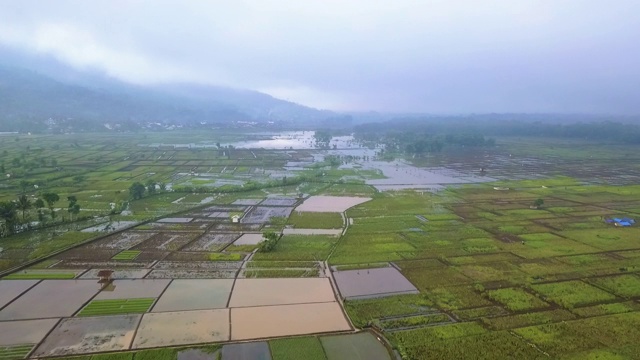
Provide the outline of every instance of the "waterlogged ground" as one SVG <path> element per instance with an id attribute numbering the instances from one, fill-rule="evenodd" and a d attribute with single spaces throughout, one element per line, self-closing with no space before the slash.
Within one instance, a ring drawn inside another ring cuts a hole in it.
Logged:
<path id="1" fill-rule="evenodd" d="M 0 280 L 0 356 L 13 352 L 31 356 L 91 353 L 99 351 L 156 351 L 136 349 L 270 338 L 266 341 L 211 347 L 205 355 L 255 353 L 275 360 L 291 358 L 336 359 L 347 353 L 351 358 L 388 359 L 389 353 L 375 336 L 386 338 L 405 359 L 438 358 L 638 358 L 637 327 L 640 304 L 640 247 L 636 228 L 615 228 L 602 220 L 610 216 L 640 218 L 640 193 L 634 185 L 640 180 L 633 149 L 598 147 L 589 144 L 529 143 L 520 139 L 501 139 L 494 149 L 447 149 L 441 154 L 385 162 L 376 157 L 377 150 L 362 148 L 349 137 L 334 139 L 336 150 L 315 149 L 311 133 L 295 133 L 259 134 L 242 144 L 238 136 L 219 139 L 223 146 L 233 145 L 236 149 L 218 149 L 214 140 L 196 134 L 185 145 L 181 136 L 129 138 L 129 143 L 114 144 L 107 139 L 78 140 L 79 147 L 61 153 L 58 166 L 32 178 L 49 177 L 60 195 L 77 194 L 86 213 L 100 215 L 94 219 L 52 226 L 48 232 L 18 235 L 12 242 L 0 240 L 0 267 L 4 269 L 97 236 L 97 240 L 63 252 Z M 264 189 L 220 194 L 165 192 L 130 203 L 122 215 L 106 217 L 111 204 L 127 198 L 130 183 L 152 179 L 174 186 L 221 187 L 257 182 L 277 182 Z M 255 253 L 263 230 L 282 234 L 273 252 Z M 99 269 L 115 269 L 114 282 L 103 288 L 96 282 Z M 336 167 L 322 166 L 326 155 L 340 155 L 344 163 Z M 376 328 L 377 334 L 327 335 L 369 327 Z M 314 181 L 288 184 L 286 178 L 313 173 Z M 88 179 L 72 185 L 74 172 L 86 171 Z M 110 223 L 109 231 L 127 227 L 112 235 L 101 234 Z M 542 208 L 531 208 L 535 199 L 544 199 Z M 43 138 L 37 146 L 53 146 Z M 195 350 L 187 356 L 206 356 Z"/>

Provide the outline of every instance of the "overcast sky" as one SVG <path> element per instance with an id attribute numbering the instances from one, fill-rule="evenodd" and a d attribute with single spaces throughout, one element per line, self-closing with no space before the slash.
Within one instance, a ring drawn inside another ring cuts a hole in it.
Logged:
<path id="1" fill-rule="evenodd" d="M 277 97 L 320 108 L 339 110 L 365 110 L 442 113 L 495 112 L 562 112 L 640 114 L 640 0 L 474 0 L 356 1 L 344 0 L 232 1 L 0 0 L 0 45 L 52 56 L 75 67 L 102 71 L 114 77 L 134 83 L 185 81 L 259 90 Z"/>

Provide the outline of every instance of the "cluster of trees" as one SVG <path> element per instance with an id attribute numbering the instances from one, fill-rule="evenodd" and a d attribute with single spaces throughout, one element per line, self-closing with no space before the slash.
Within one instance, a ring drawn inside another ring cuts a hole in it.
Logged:
<path id="1" fill-rule="evenodd" d="M 277 243 L 280 238 L 279 234 L 276 233 L 272 231 L 267 231 L 263 233 L 263 239 L 258 245 L 258 251 L 261 252 L 269 252 L 276 248 Z"/>
<path id="2" fill-rule="evenodd" d="M 55 222 L 56 218 L 55 204 L 61 199 L 57 193 L 49 192 L 42 193 L 40 197 L 33 201 L 23 192 L 16 200 L 0 202 L 0 218 L 4 221 L 0 230 L 0 236 L 5 237 L 13 234 L 23 229 L 31 229 L 31 224 L 28 215 L 28 211 L 32 209 L 36 209 L 39 223 L 39 227 L 45 226 L 48 220 Z M 69 214 L 69 220 L 72 221 L 75 215 L 76 220 L 81 209 L 76 196 L 67 196 L 68 205 L 67 210 Z M 21 219 L 18 213 L 21 212 Z"/>
<path id="3" fill-rule="evenodd" d="M 130 199 L 137 200 L 143 198 L 145 194 L 150 195 L 155 195 L 158 191 L 162 192 L 166 191 L 166 184 L 162 182 L 158 183 L 154 180 L 150 179 L 144 184 L 140 182 L 134 182 L 129 188 Z"/>

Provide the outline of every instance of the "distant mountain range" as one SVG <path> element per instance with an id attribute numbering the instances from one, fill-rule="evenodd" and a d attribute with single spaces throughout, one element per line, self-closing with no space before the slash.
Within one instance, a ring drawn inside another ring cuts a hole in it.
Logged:
<path id="1" fill-rule="evenodd" d="M 127 130 L 147 127 L 205 126 L 209 125 L 228 126 L 239 123 L 281 124 L 291 127 L 320 127 L 350 122 L 350 117 L 329 111 L 315 109 L 279 99 L 257 91 L 233 89 L 221 87 L 178 83 L 149 86 L 132 85 L 98 74 L 79 71 L 59 65 L 32 69 L 0 64 L 0 131 L 49 131 L 53 128 L 58 131 Z"/>

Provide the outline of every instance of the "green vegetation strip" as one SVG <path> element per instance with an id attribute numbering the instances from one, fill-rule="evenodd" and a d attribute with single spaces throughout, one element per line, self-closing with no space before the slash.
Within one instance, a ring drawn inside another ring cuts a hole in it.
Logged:
<path id="1" fill-rule="evenodd" d="M 240 261 L 244 259 L 245 255 L 240 253 L 210 253 L 209 256 L 209 260 L 212 261 Z"/>
<path id="2" fill-rule="evenodd" d="M 125 250 L 115 255 L 112 259 L 115 260 L 132 260 L 136 258 L 141 252 L 142 251 L 136 250 Z"/>
<path id="3" fill-rule="evenodd" d="M 82 309 L 78 316 L 112 315 L 118 314 L 139 313 L 147 312 L 156 298 L 139 298 L 137 299 L 126 299 L 104 300 L 95 300 L 90 302 L 86 307 Z"/>
<path id="4" fill-rule="evenodd" d="M 21 280 L 42 279 L 71 279 L 75 278 L 76 274 L 74 273 L 32 273 L 14 273 L 7 276 L 2 279 L 11 280 Z"/>
<path id="5" fill-rule="evenodd" d="M 4 346 L 0 346 L 0 360 L 6 360 L 21 359 L 25 358 L 28 353 L 30 352 L 34 345 L 32 344 L 22 344 L 20 345 Z"/>
<path id="6" fill-rule="evenodd" d="M 386 330 L 390 330 L 397 329 L 418 327 L 441 323 L 451 322 L 451 319 L 447 315 L 443 314 L 433 314 L 431 315 L 425 315 L 413 316 L 391 319 L 380 321 L 380 327 Z"/>
<path id="7" fill-rule="evenodd" d="M 318 338 L 314 337 L 301 337 L 303 338 L 282 339 L 270 341 L 269 344 L 271 351 L 273 360 L 295 360 L 299 359 L 312 360 L 325 360 L 326 358 L 321 344 Z"/>

